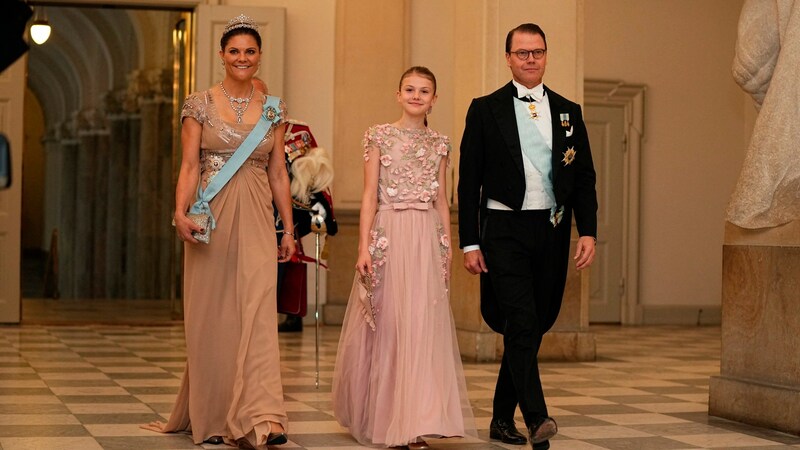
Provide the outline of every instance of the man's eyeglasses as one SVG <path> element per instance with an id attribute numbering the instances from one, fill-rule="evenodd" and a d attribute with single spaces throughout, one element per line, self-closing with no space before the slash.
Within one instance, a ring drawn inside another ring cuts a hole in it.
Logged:
<path id="1" fill-rule="evenodd" d="M 534 50 L 519 50 L 511 52 L 515 55 L 521 60 L 528 60 L 529 55 L 533 55 L 534 59 L 538 60 L 543 58 L 546 52 L 546 49 L 536 49 Z"/>

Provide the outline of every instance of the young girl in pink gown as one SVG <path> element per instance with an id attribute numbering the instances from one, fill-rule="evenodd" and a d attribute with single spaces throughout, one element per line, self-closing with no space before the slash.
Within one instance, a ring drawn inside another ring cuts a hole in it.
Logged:
<path id="1" fill-rule="evenodd" d="M 427 127 L 427 115 L 436 100 L 436 79 L 426 67 L 411 67 L 401 78 L 397 99 L 403 110 L 401 118 L 395 123 L 372 126 L 364 136 L 365 181 L 360 218 L 360 234 L 357 270 L 341 333 L 333 381 L 333 404 L 336 418 L 363 446 L 406 446 L 411 449 L 429 449 L 423 438 L 475 435 L 472 413 L 467 395 L 448 292 L 451 257 L 450 218 L 445 186 L 450 139 Z"/>

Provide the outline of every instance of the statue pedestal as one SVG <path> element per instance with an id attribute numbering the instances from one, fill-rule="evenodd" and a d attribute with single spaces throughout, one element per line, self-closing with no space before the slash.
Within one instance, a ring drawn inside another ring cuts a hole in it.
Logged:
<path id="1" fill-rule="evenodd" d="M 451 277 L 450 296 L 451 307 L 455 321 L 459 348 L 463 359 L 470 361 L 497 361 L 502 354 L 503 345 L 502 336 L 495 333 L 484 323 L 480 313 L 480 300 L 479 277 L 468 273 L 463 267 L 463 256 L 458 247 L 458 226 L 453 212 L 451 230 L 453 236 L 454 258 Z M 560 314 L 553 328 L 544 337 L 539 354 L 539 360 L 558 361 L 594 361 L 596 356 L 595 336 L 588 331 L 588 270 L 578 274 L 571 266 L 568 278 Z M 327 302 L 324 315 L 326 324 L 341 325 L 352 284 L 358 244 L 358 211 L 337 210 L 337 220 L 340 232 L 330 240 L 330 249 Z"/>
<path id="2" fill-rule="evenodd" d="M 800 325 L 800 220 L 782 226 L 768 229 L 749 230 L 727 223 L 723 251 L 722 305 L 722 343 L 720 375 L 710 378 L 709 414 L 755 425 L 800 435 Z"/>

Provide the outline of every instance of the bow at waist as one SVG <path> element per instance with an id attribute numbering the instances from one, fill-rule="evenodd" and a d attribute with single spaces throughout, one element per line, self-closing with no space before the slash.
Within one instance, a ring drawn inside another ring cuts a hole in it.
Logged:
<path id="1" fill-rule="evenodd" d="M 412 203 L 404 203 L 401 202 L 397 203 L 384 204 L 378 206 L 378 211 L 389 210 L 402 211 L 411 209 L 423 211 L 430 209 L 430 203 L 426 202 Z"/>

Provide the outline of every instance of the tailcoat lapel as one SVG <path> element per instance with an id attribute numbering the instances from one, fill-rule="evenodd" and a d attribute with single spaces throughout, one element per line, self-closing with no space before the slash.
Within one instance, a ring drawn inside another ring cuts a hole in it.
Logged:
<path id="1" fill-rule="evenodd" d="M 551 117 L 553 142 L 552 147 L 552 175 L 554 185 L 562 166 L 561 162 L 562 156 L 562 152 L 565 151 L 566 139 L 565 131 L 561 124 L 560 114 L 567 111 L 557 95 L 551 95 L 552 91 L 546 86 L 545 87 L 549 101 Z"/>
<path id="2" fill-rule="evenodd" d="M 516 93 L 516 87 L 510 82 L 492 95 L 491 108 L 492 112 L 506 144 L 505 149 L 509 151 L 511 157 L 521 174 L 524 174 L 524 170 L 521 147 L 517 125 L 513 99 Z"/>

